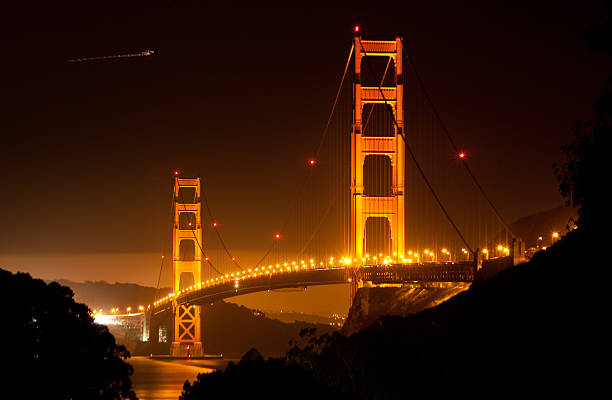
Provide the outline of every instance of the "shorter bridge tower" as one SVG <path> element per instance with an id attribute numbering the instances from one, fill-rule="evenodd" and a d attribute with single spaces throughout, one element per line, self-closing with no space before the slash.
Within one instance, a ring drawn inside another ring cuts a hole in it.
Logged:
<path id="1" fill-rule="evenodd" d="M 200 186 L 200 178 L 184 179 L 176 177 L 174 188 L 173 259 L 173 289 L 175 293 L 182 289 L 181 284 L 181 277 L 193 276 L 193 283 L 201 283 L 202 241 Z M 203 348 L 201 338 L 201 307 L 192 305 L 179 305 L 175 303 L 173 307 L 173 314 L 174 324 L 172 345 L 170 352 L 171 356 L 203 356 Z"/>

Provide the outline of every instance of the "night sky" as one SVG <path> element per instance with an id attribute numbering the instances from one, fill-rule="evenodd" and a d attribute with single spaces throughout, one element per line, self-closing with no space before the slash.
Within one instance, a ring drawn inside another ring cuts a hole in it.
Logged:
<path id="1" fill-rule="evenodd" d="M 185 176 L 200 175 L 205 183 L 210 204 L 223 229 L 225 240 L 246 265 L 264 253 L 280 223 L 278 212 L 293 194 L 304 171 L 304 161 L 313 154 L 327 117 L 351 41 L 353 25 L 359 24 L 364 38 L 390 40 L 402 36 L 440 114 L 456 141 L 470 152 L 473 170 L 508 221 L 561 204 L 551 166 L 562 158 L 558 147 L 570 140 L 572 120 L 588 118 L 612 65 L 604 56 L 589 53 L 584 44 L 584 31 L 599 22 L 600 2 L 560 3 L 513 2 L 503 6 L 494 2 L 472 2 L 468 5 L 412 2 L 356 4 L 312 6 L 310 2 L 269 6 L 259 2 L 202 4 L 137 2 L 49 2 L 2 6 L 2 69 L 1 158 L 3 188 L 0 203 L 0 266 L 30 272 L 36 277 L 131 282 L 155 286 L 159 269 L 159 257 L 167 232 L 172 174 L 176 168 Z M 66 59 L 137 52 L 154 49 L 155 56 L 88 63 L 68 63 Z"/>

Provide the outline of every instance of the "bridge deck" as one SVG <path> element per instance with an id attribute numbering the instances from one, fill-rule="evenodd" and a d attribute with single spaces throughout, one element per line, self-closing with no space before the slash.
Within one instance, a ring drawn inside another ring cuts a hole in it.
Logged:
<path id="1" fill-rule="evenodd" d="M 157 309 L 166 307 L 174 301 L 178 304 L 187 304 L 200 305 L 231 297 L 258 292 L 277 289 L 347 283 L 353 280 L 361 280 L 377 284 L 390 284 L 424 282 L 470 282 L 474 280 L 474 263 L 470 261 L 450 263 L 391 264 L 387 265 L 367 265 L 356 267 L 345 266 L 339 267 L 295 270 L 280 272 L 269 271 L 257 274 L 223 278 L 218 282 L 208 285 L 195 285 L 176 294 L 160 300 L 153 305 Z"/>

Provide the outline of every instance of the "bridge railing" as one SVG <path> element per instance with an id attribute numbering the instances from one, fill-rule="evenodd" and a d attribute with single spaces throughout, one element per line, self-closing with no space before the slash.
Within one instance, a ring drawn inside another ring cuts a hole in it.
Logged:
<path id="1" fill-rule="evenodd" d="M 462 262 L 437 263 L 407 264 L 378 265 L 368 266 L 363 266 L 360 270 L 359 275 L 359 279 L 377 284 L 390 283 L 417 282 L 470 282 L 474 280 L 475 267 L 473 261 L 466 261 Z"/>

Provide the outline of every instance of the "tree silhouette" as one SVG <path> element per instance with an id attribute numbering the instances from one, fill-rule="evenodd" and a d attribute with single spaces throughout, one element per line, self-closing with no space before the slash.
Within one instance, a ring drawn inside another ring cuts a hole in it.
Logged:
<path id="1" fill-rule="evenodd" d="M 561 150 L 565 153 L 566 159 L 562 164 L 553 166 L 558 180 L 560 193 L 567 203 L 577 209 L 579 218 L 578 225 L 584 227 L 595 228 L 602 222 L 602 216 L 606 215 L 607 202 L 608 196 L 606 188 L 606 173 L 609 169 L 607 160 L 608 156 L 607 151 L 610 147 L 612 135 L 612 76 L 610 76 L 601 97 L 595 104 L 593 117 L 587 121 L 575 121 L 574 126 L 574 142 L 568 145 L 562 146 Z M 585 40 L 591 51 L 612 54 L 612 1 L 608 0 L 604 4 L 604 12 L 600 24 L 586 31 Z"/>
<path id="2" fill-rule="evenodd" d="M 117 345 L 106 327 L 94 323 L 89 310 L 85 305 L 74 302 L 72 290 L 55 282 L 48 284 L 41 280 L 31 278 L 29 274 L 10 272 L 0 269 L 0 303 L 3 324 L 0 336 L 4 348 L 3 357 L 9 367 L 7 372 L 2 373 L 2 380 L 7 382 L 1 386 L 4 393 L 15 393 L 18 398 L 35 399 L 107 399 L 136 398 L 131 388 L 130 376 L 134 370 L 124 360 L 130 356 L 124 347 Z"/>

